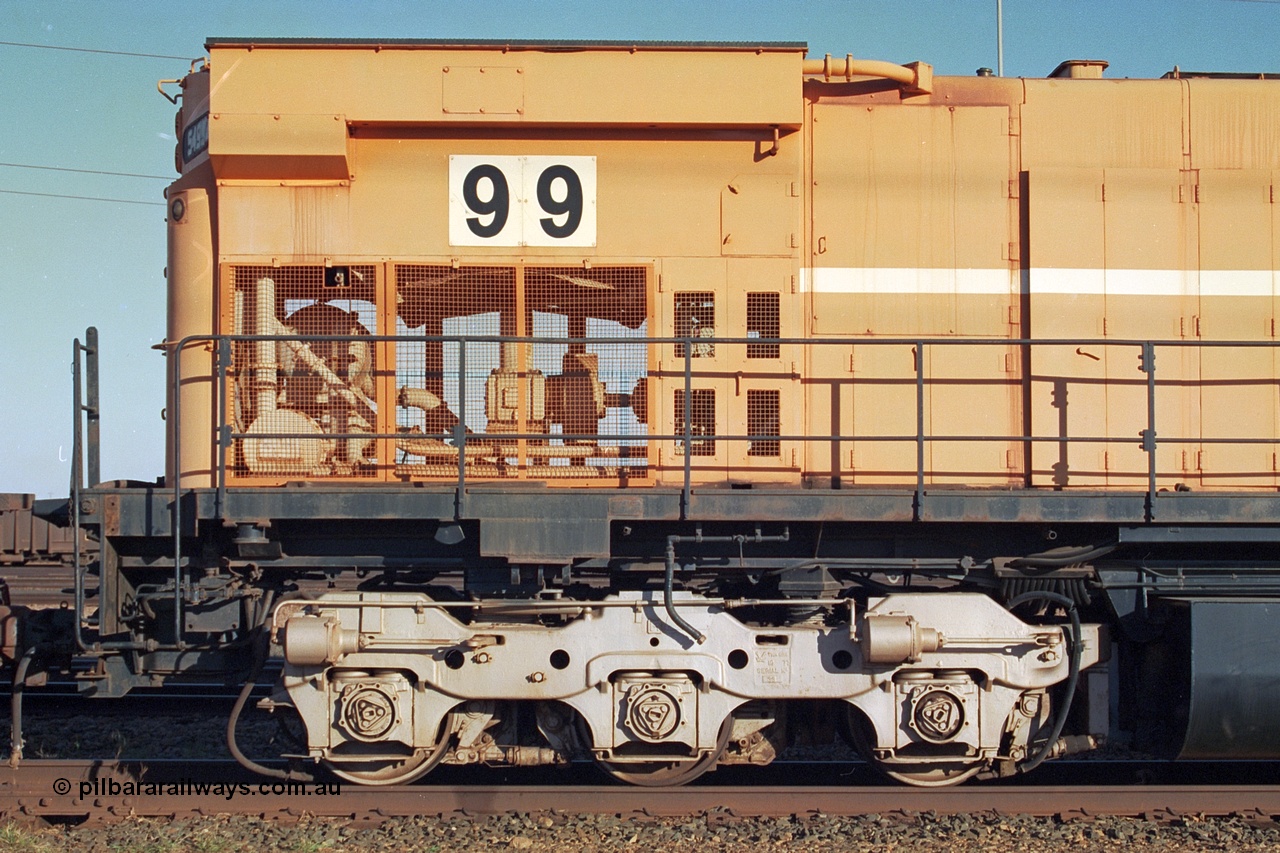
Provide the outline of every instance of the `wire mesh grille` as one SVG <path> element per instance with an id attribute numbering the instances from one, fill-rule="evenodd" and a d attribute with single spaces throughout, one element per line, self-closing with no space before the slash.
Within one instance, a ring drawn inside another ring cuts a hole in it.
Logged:
<path id="1" fill-rule="evenodd" d="M 516 370 L 512 348 L 496 342 L 400 341 L 396 346 L 397 429 L 397 473 L 450 478 L 457 477 L 459 449 L 455 436 L 460 423 L 467 434 L 490 432 L 499 425 L 490 423 L 494 408 L 486 404 L 486 383 L 491 374 Z M 397 335 L 446 336 L 515 336 L 516 278 L 514 267 L 453 267 L 445 265 L 398 265 L 395 274 Z M 466 450 L 468 468 L 475 474 L 499 475 L 498 462 L 489 444 L 478 440 Z"/>
<path id="2" fill-rule="evenodd" d="M 716 452 L 716 440 L 707 438 L 696 439 L 692 436 L 712 436 L 716 434 L 715 411 L 715 389 L 692 389 L 689 401 L 690 410 L 688 431 L 690 438 L 688 452 L 688 456 L 714 456 Z M 685 389 L 677 389 L 674 393 L 674 434 L 682 434 L 686 432 L 685 409 Z M 685 441 L 679 438 L 676 442 L 676 451 L 678 455 L 685 455 Z"/>
<path id="3" fill-rule="evenodd" d="M 643 268 L 464 267 L 401 265 L 396 268 L 397 334 L 425 336 L 484 336 L 558 338 L 556 342 L 494 341 L 400 342 L 397 349 L 397 472 L 406 476 L 455 478 L 458 474 L 458 423 L 470 434 L 484 434 L 466 441 L 463 464 L 469 477 L 585 478 L 646 476 L 647 468 L 647 428 L 643 394 L 648 372 L 647 345 L 627 340 L 647 336 L 647 271 Z M 619 343 L 584 343 L 583 338 L 619 338 Z"/>
<path id="4" fill-rule="evenodd" d="M 227 414 L 234 432 L 245 436 L 235 441 L 229 461 L 232 473 L 239 476 L 370 477 L 377 474 L 377 441 L 363 436 L 377 431 L 376 346 L 362 339 L 377 331 L 376 271 L 373 266 L 328 267 L 318 266 L 281 267 L 247 266 L 233 268 L 231 288 L 232 332 L 238 335 L 267 336 L 299 335 L 297 339 L 238 341 L 233 344 Z M 342 336 L 343 340 L 317 340 L 312 336 Z"/>
<path id="5" fill-rule="evenodd" d="M 615 475 L 624 468 L 628 476 L 643 475 L 647 466 L 646 412 L 640 403 L 648 376 L 648 346 L 634 340 L 648 336 L 646 270 L 638 267 L 566 268 L 530 268 L 525 268 L 525 328 L 530 336 L 569 338 L 565 343 L 536 343 L 529 346 L 529 373 L 545 382 L 546 415 L 539 427 L 549 435 L 545 441 L 531 442 L 526 451 L 546 477 Z M 618 339 L 600 343 L 574 342 L 582 338 Z"/>
<path id="6" fill-rule="evenodd" d="M 776 436 L 780 434 L 780 392 L 776 390 L 759 390 L 753 389 L 747 391 L 747 433 L 752 436 Z M 748 456 L 761 457 L 777 457 L 781 455 L 781 442 L 776 439 L 759 438 L 749 441 Z"/>
<path id="7" fill-rule="evenodd" d="M 780 293 L 747 293 L 747 338 L 776 339 L 780 337 Z M 777 359 L 779 355 L 779 344 L 761 344 L 747 344 L 747 357 L 754 359 Z"/>
<path id="8" fill-rule="evenodd" d="M 684 338 L 715 338 L 715 296 L 713 292 L 684 292 L 674 294 L 674 336 Z M 715 356 L 715 345 L 711 341 L 692 343 L 691 358 L 710 357 Z M 675 346 L 675 357 L 685 358 L 685 344 L 678 342 Z"/>

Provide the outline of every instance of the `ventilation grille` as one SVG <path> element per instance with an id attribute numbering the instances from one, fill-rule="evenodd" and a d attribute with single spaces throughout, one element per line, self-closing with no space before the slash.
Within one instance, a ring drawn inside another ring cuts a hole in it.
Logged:
<path id="1" fill-rule="evenodd" d="M 306 478 L 375 476 L 378 468 L 377 441 L 363 436 L 376 432 L 378 406 L 376 389 L 377 349 L 367 338 L 377 330 L 376 270 L 373 266 L 239 267 L 233 271 L 231 287 L 232 333 L 242 336 L 298 336 L 279 341 L 261 340 L 232 342 L 227 406 L 233 432 L 245 436 L 235 442 L 228 461 L 233 475 Z M 325 340 L 322 336 L 340 336 L 340 340 Z"/>
<path id="2" fill-rule="evenodd" d="M 227 463 L 231 479 L 265 481 L 348 478 L 457 480 L 460 464 L 467 478 L 576 479 L 606 484 L 650 476 L 648 386 L 653 354 L 643 339 L 650 335 L 647 267 L 543 267 L 398 264 L 385 266 L 232 267 L 228 282 L 228 324 L 232 334 L 251 339 L 233 341 L 227 387 L 227 424 L 233 437 Z M 392 281 L 379 280 L 386 269 Z"/>
<path id="3" fill-rule="evenodd" d="M 778 436 L 780 429 L 780 392 L 776 390 L 747 390 L 747 431 L 750 436 Z M 747 456 L 762 457 L 778 457 L 781 453 L 781 444 L 778 439 L 757 438 L 750 441 Z"/>
<path id="4" fill-rule="evenodd" d="M 776 339 L 780 337 L 780 293 L 748 293 L 747 298 L 747 338 Z M 779 344 L 747 344 L 747 355 L 748 359 L 777 359 L 779 355 Z"/>
<path id="5" fill-rule="evenodd" d="M 699 338 L 710 339 L 715 337 L 715 295 L 711 292 L 688 292 L 674 294 L 674 336 L 684 338 Z M 709 341 L 692 343 L 692 358 L 707 357 L 715 357 L 715 344 Z M 674 355 L 678 358 L 685 358 L 685 343 L 676 343 Z"/>
<path id="6" fill-rule="evenodd" d="M 468 477 L 558 479 L 634 478 L 648 476 L 646 387 L 649 368 L 648 346 L 627 340 L 648 336 L 646 268 L 462 267 L 400 265 L 395 274 L 398 299 L 397 333 L 427 337 L 499 337 L 506 340 L 426 340 L 400 344 L 397 350 L 397 473 L 411 477 L 457 477 L 459 453 L 458 424 L 464 425 L 467 435 L 464 466 Z"/>
<path id="7" fill-rule="evenodd" d="M 692 389 L 689 401 L 689 424 L 688 433 L 691 437 L 689 443 L 688 456 L 714 456 L 716 452 L 716 440 L 708 438 L 697 439 L 692 436 L 714 436 L 716 432 L 715 411 L 715 389 Z M 685 434 L 685 390 L 679 389 L 674 392 L 674 434 Z M 685 454 L 685 441 L 679 438 L 676 442 L 676 451 L 680 456 Z"/>

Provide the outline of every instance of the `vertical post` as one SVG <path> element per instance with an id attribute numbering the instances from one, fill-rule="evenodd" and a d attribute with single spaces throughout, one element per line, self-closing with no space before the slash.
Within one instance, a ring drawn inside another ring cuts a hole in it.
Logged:
<path id="1" fill-rule="evenodd" d="M 174 470 L 173 475 L 173 491 L 171 513 L 173 533 L 173 558 L 174 608 L 175 646 L 182 648 L 181 617 L 181 569 L 182 547 L 181 478 L 182 473 L 181 456 L 181 410 L 182 390 L 180 361 L 187 341 L 184 337 L 170 351 L 173 370 L 172 379 L 174 393 L 172 397 L 173 410 L 172 417 Z"/>
<path id="2" fill-rule="evenodd" d="M 996 0 L 997 34 L 997 76 L 1004 77 L 1003 54 L 1003 4 L 1002 0 Z"/>
<path id="3" fill-rule="evenodd" d="M 231 435 L 232 429 L 227 417 L 227 379 L 231 356 L 230 341 L 225 337 L 219 337 L 217 344 L 217 387 L 215 391 L 217 397 L 218 437 L 218 459 L 216 475 L 216 489 L 217 515 L 226 522 L 229 518 L 226 506 L 226 478 L 227 452 L 232 442 Z"/>
<path id="4" fill-rule="evenodd" d="M 916 348 L 916 480 L 916 489 L 913 503 L 914 519 L 919 521 L 922 516 L 922 509 L 924 485 L 925 446 L 924 435 L 924 341 L 917 341 Z"/>
<path id="5" fill-rule="evenodd" d="M 73 522 L 78 523 L 78 513 L 79 493 L 83 486 L 83 466 L 81 457 L 82 425 L 81 352 L 81 345 L 78 338 L 73 341 L 73 360 L 72 364 L 73 384 L 73 433 L 72 440 L 70 488 L 72 504 Z"/>
<path id="6" fill-rule="evenodd" d="M 70 479 L 70 512 L 73 550 L 75 625 L 74 633 L 79 649 L 84 649 L 81 633 L 85 610 L 84 567 L 81 562 L 80 537 L 80 496 L 82 473 L 81 458 L 81 393 L 80 362 L 81 346 L 78 338 L 73 343 L 73 409 L 74 413 L 71 458 L 72 469 Z"/>
<path id="7" fill-rule="evenodd" d="M 516 425 L 517 433 L 521 435 L 527 434 L 530 430 L 528 414 L 532 413 L 532 392 L 528 351 L 530 346 L 522 340 L 513 347 L 516 363 L 514 367 L 517 378 L 517 402 Z M 515 269 L 515 333 L 517 337 L 522 338 L 530 334 L 526 321 L 525 266 L 519 264 Z M 518 438 L 516 442 L 516 475 L 520 480 L 528 477 L 528 439 Z M 504 341 L 500 346 L 505 348 L 508 344 Z"/>
<path id="8" fill-rule="evenodd" d="M 691 437 L 692 393 L 692 375 L 691 362 L 693 347 L 693 337 L 686 337 L 684 348 L 684 391 L 683 410 L 684 460 L 683 487 L 681 501 L 681 520 L 687 519 L 691 500 L 691 464 L 692 452 Z"/>
<path id="9" fill-rule="evenodd" d="M 1155 427 L 1156 403 L 1155 345 L 1148 340 L 1142 344 L 1139 369 L 1147 374 L 1147 428 L 1141 431 L 1142 449 L 1147 453 L 1148 463 L 1148 489 L 1146 499 L 1146 520 L 1151 522 L 1155 518 L 1156 476 L 1157 471 L 1156 452 L 1156 431 Z"/>
<path id="10" fill-rule="evenodd" d="M 467 412 L 467 394 L 466 339 L 462 337 L 459 341 L 458 381 L 459 403 L 459 419 L 454 429 L 454 438 L 458 453 L 458 479 L 455 496 L 455 520 L 463 520 L 465 509 L 466 432 Z"/>
<path id="11" fill-rule="evenodd" d="M 218 470 L 215 471 L 218 503 L 218 517 L 225 522 L 229 520 L 227 509 L 227 452 L 232 444 L 232 427 L 227 418 L 227 373 L 232 363 L 232 342 L 222 336 L 218 340 L 218 388 L 213 389 L 218 396 Z"/>
<path id="12" fill-rule="evenodd" d="M 86 408 L 86 431 L 88 462 L 88 485 L 92 486 L 101 482 L 100 461 L 100 402 L 99 387 L 98 330 L 92 326 L 87 328 L 85 351 L 86 356 L 85 375 L 87 399 Z"/>

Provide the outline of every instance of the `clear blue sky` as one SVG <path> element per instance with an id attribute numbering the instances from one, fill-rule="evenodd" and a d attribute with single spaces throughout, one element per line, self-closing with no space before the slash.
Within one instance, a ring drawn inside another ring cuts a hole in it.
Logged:
<path id="1" fill-rule="evenodd" d="M 188 62 L 88 50 L 198 58 L 207 36 L 278 37 L 805 41 L 813 54 L 931 62 L 938 73 L 968 75 L 981 66 L 996 67 L 996 0 L 740 0 L 635 0 L 423 1 L 200 2 L 0 0 L 0 100 L 0 491 L 34 492 L 45 498 L 67 494 L 71 424 L 70 342 L 90 324 L 99 326 L 103 353 L 103 477 L 151 480 L 163 471 L 163 358 L 149 348 L 164 337 L 165 226 L 161 192 L 173 173 L 173 107 L 154 90 L 157 79 L 181 77 Z M 1004 0 L 1005 75 L 1043 77 L 1065 58 L 1098 58 L 1110 61 L 1109 77 L 1156 77 L 1172 69 L 1280 72 L 1280 0 Z M 75 173 L 65 168 L 158 177 Z M 25 47 L 18 44 L 82 49 L 73 51 Z M 123 200 L 92 201 L 51 195 Z"/>

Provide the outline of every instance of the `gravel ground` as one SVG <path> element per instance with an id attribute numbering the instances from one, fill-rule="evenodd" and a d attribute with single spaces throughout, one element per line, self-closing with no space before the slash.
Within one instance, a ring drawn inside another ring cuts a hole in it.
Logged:
<path id="1" fill-rule="evenodd" d="M 128 820 L 113 826 L 92 828 L 35 828 L 16 824 L 0 825 L 0 851 L 146 851 L 150 853 L 232 853 L 236 851 L 412 851 L 424 853 L 483 851 L 684 851 L 756 853 L 761 850 L 857 851 L 1005 851 L 1118 850 L 1122 844 L 1126 851 L 1280 850 L 1280 826 L 1269 821 L 1256 825 L 1240 819 L 1183 819 L 1169 823 L 1105 818 L 1090 822 L 1002 816 L 881 816 L 740 820 L 715 813 L 708 818 L 631 820 L 607 816 L 527 815 L 469 819 L 395 819 L 374 827 L 346 820 L 304 820 L 294 824 L 244 817 L 216 817 L 184 821 Z M 33 707 L 25 733 L 27 756 L 50 758 L 188 758 L 228 756 L 223 741 L 225 717 L 220 714 L 175 714 L 143 720 L 107 715 L 43 716 Z M 249 711 L 240 726 L 240 741 L 252 755 L 269 756 L 279 753 L 277 723 L 262 713 Z M 7 730 L 6 713 L 0 721 Z"/>
<path id="2" fill-rule="evenodd" d="M 33 702 L 24 712 L 24 756 L 28 758 L 63 759 L 113 758 L 120 759 L 193 758 L 231 758 L 225 742 L 226 714 L 167 714 L 141 719 L 120 715 L 86 713 L 69 716 L 42 716 Z M 237 729 L 237 742 L 251 757 L 276 758 L 285 747 L 280 744 L 281 734 L 277 721 L 264 713 L 249 709 Z M 10 718 L 6 708 L 0 719 L 0 758 L 8 758 Z"/>
<path id="3" fill-rule="evenodd" d="M 1060 851 L 1067 847 L 1084 851 L 1216 851 L 1280 850 L 1280 826 L 1257 827 L 1239 819 L 1207 820 L 1189 818 L 1169 823 L 1104 818 L 1091 822 L 995 816 L 895 816 L 891 817 L 771 819 L 723 822 L 718 815 L 690 820 L 648 820 L 640 822 L 607 816 L 518 815 L 475 820 L 423 818 L 389 821 L 377 827 L 359 827 L 349 821 L 305 819 L 293 825 L 254 818 L 218 818 L 171 822 L 133 820 L 109 827 L 72 829 L 34 829 L 11 825 L 0 827 L 0 849 L 22 851 L 82 851 L 108 853 L 125 850 L 153 853 L 231 853 L 235 851 L 414 851 L 418 853 L 462 853 L 466 851 L 564 851 L 572 853 L 613 850 L 758 852 L 762 849 L 802 849 L 806 851 L 1004 851 Z"/>
<path id="4" fill-rule="evenodd" d="M 29 703 L 24 711 L 24 756 L 28 758 L 67 759 L 109 758 L 126 759 L 188 758 L 231 758 L 224 741 L 228 710 L 217 713 L 167 713 L 142 719 L 121 714 L 93 714 L 93 700 L 85 700 L 85 712 L 71 715 L 42 716 L 37 703 Z M 237 744 L 251 757 L 269 759 L 278 757 L 282 751 L 294 751 L 297 747 L 284 741 L 279 723 L 274 716 L 250 707 L 246 709 L 237 728 Z M 788 747 L 780 757 L 795 760 L 854 761 L 858 757 L 842 740 L 817 746 L 796 745 Z M 0 760 L 7 759 L 10 717 L 6 704 L 0 712 Z"/>

